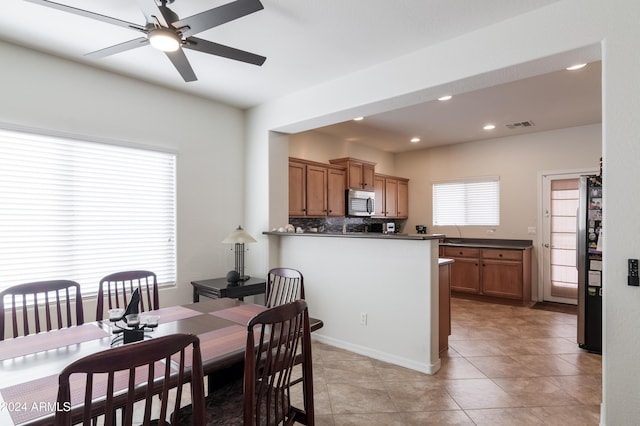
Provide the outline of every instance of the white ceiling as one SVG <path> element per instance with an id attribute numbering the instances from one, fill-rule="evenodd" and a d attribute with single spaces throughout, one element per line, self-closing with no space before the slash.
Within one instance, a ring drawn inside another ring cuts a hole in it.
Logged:
<path id="1" fill-rule="evenodd" d="M 86 53 L 139 37 L 140 33 L 117 26 L 20 0 L 2 0 L 0 19 L 0 39 L 107 70 L 243 108 L 248 108 L 386 61 L 553 3 L 560 0 L 393 0 L 262 0 L 263 10 L 198 34 L 198 37 L 265 56 L 267 61 L 260 67 L 189 50 L 186 54 L 198 78 L 195 82 L 185 83 L 165 55 L 149 45 L 100 59 L 85 58 Z M 551 74 L 457 96 L 446 104 L 434 102 L 373 116 L 362 122 L 341 124 L 321 130 L 343 138 L 354 138 L 382 149 L 395 152 L 439 144 L 502 136 L 501 125 L 513 121 L 533 120 L 535 131 L 600 122 L 600 72 L 598 64 L 570 76 L 564 73 Z M 146 21 L 135 0 L 55 0 L 60 3 L 143 25 Z M 225 4 L 229 0 L 177 0 L 169 7 L 182 18 Z M 482 132 L 477 126 L 493 120 L 499 127 L 490 135 Z M 406 145 L 406 138 L 419 135 L 424 141 L 417 145 Z"/>
<path id="2" fill-rule="evenodd" d="M 585 68 L 574 71 L 563 70 L 456 95 L 450 100 L 442 102 L 435 100 L 366 117 L 361 121 L 349 121 L 319 128 L 314 130 L 348 142 L 363 144 L 388 152 L 401 152 L 449 144 L 496 138 L 601 123 L 601 61 L 589 63 Z M 534 126 L 510 128 L 506 124 L 521 123 L 529 121 Z M 487 124 L 496 125 L 495 129 L 488 131 L 482 128 Z M 419 137 L 420 143 L 410 143 L 412 137 Z"/>

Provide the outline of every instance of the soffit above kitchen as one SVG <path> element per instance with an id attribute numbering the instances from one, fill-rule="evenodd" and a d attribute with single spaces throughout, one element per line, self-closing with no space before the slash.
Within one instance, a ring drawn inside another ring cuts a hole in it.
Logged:
<path id="1" fill-rule="evenodd" d="M 584 68 L 574 71 L 562 70 L 464 93 L 441 93 L 452 95 L 452 99 L 445 101 L 434 100 L 365 117 L 357 121 L 351 120 L 311 130 L 348 143 L 356 143 L 387 152 L 396 153 L 466 142 L 485 140 L 601 123 L 602 117 L 601 61 L 588 63 Z M 496 126 L 491 130 L 483 130 L 488 123 Z M 421 139 L 416 143 L 409 142 L 414 137 Z"/>
<path id="2" fill-rule="evenodd" d="M 0 16 L 0 40 L 31 48 L 92 66 L 243 108 L 248 108 L 389 60 L 554 3 L 559 0 L 486 0 L 478 3 L 465 0 L 430 0 L 393 2 L 386 0 L 334 0 L 312 1 L 288 0 L 262 0 L 264 9 L 198 34 L 200 38 L 264 56 L 268 59 L 261 67 L 189 50 L 186 54 L 198 80 L 186 83 L 170 62 L 164 53 L 147 46 L 100 58 L 88 58 L 85 54 L 139 37 L 139 32 L 21 0 L 3 0 L 3 12 Z M 138 1 L 125 0 L 56 0 L 56 2 L 141 25 L 146 23 Z M 176 0 L 170 4 L 170 9 L 183 18 L 229 3 L 223 0 Z"/>

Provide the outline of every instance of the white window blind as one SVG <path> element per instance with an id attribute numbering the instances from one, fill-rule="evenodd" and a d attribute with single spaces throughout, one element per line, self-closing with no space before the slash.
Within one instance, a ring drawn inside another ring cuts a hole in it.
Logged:
<path id="1" fill-rule="evenodd" d="M 71 139 L 30 134 L 0 129 L 0 289 L 20 283 L 53 279 L 68 279 L 80 282 L 84 296 L 96 294 L 100 278 L 113 272 L 137 269 L 151 270 L 157 274 L 159 283 L 174 283 L 176 278 L 176 261 L 175 154 Z"/>
<path id="2" fill-rule="evenodd" d="M 452 182 L 433 183 L 433 224 L 437 226 L 455 225 L 462 226 L 476 225 L 483 226 L 496 226 L 500 225 L 499 179 L 496 177 Z"/>

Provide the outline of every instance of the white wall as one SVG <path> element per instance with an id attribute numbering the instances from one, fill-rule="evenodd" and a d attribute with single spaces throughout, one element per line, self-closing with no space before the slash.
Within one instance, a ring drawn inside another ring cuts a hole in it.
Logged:
<path id="1" fill-rule="evenodd" d="M 243 176 L 241 172 L 243 154 L 244 122 L 243 112 L 231 107 L 162 88 L 5 43 L 0 43 L 0 94 L 0 123 L 54 131 L 159 147 L 177 151 L 177 209 L 178 287 L 163 291 L 160 298 L 163 306 L 191 301 L 191 280 L 224 276 L 233 266 L 233 252 L 219 242 L 243 220 Z M 92 300 L 85 302 L 86 320 L 94 319 L 95 305 Z M 51 277 L 71 279 L 75 277 Z"/>
<path id="2" fill-rule="evenodd" d="M 538 222 L 538 173 L 542 171 L 554 171 L 584 169 L 598 170 L 601 155 L 602 133 L 601 125 L 578 127 L 439 147 L 431 149 L 398 154 L 396 160 L 397 169 L 406 177 L 411 179 L 409 188 L 410 202 L 407 229 L 414 229 L 416 224 L 427 224 L 431 232 L 457 236 L 458 230 L 453 227 L 432 227 L 432 183 L 445 180 L 491 176 L 499 176 L 501 197 L 500 226 L 492 227 L 461 227 L 462 238 L 488 238 L 532 239 L 536 244 L 538 235 L 528 235 L 528 227 L 536 227 Z M 496 230 L 491 234 L 487 234 L 487 230 Z"/>
<path id="3" fill-rule="evenodd" d="M 289 137 L 289 156 L 324 163 L 329 163 L 329 160 L 338 158 L 351 157 L 376 163 L 375 168 L 376 173 L 395 175 L 396 166 L 395 163 L 395 154 L 368 147 L 358 143 L 341 140 L 329 135 L 316 131 L 308 131 L 295 134 Z"/>
<path id="4" fill-rule="evenodd" d="M 322 319 L 325 325 L 313 335 L 317 340 L 380 360 L 435 375 L 440 367 L 439 350 L 438 346 L 439 330 L 438 240 L 405 240 L 401 239 L 332 237 L 296 234 L 289 236 L 269 236 L 280 241 L 280 256 L 285 265 L 296 265 L 304 274 L 305 296 L 309 304 L 310 316 Z M 366 326 L 360 323 L 361 312 L 367 315 Z"/>
<path id="5" fill-rule="evenodd" d="M 436 98 L 442 90 L 457 93 L 560 69 L 581 59 L 590 61 L 600 59 L 600 45 L 603 53 L 603 115 L 604 199 L 606 232 L 604 266 L 604 357 L 602 424 L 635 424 L 640 416 L 640 380 L 640 364 L 635 361 L 640 349 L 640 337 L 636 326 L 640 321 L 640 289 L 626 286 L 626 258 L 640 258 L 640 223 L 637 219 L 640 208 L 640 198 L 634 197 L 640 187 L 640 169 L 637 165 L 640 155 L 640 86 L 636 83 L 640 70 L 640 39 L 640 3 L 629 0 L 563 0 L 549 6 L 448 41 L 273 101 L 251 110 L 248 116 L 248 132 L 247 148 L 252 154 L 247 163 L 247 222 L 257 230 L 286 219 L 286 204 L 270 206 L 269 185 L 286 188 L 286 159 L 276 155 L 273 145 L 283 142 L 268 137 L 271 130 L 295 133 L 365 115 Z M 270 257 L 268 245 L 263 238 L 259 247 L 265 265 Z M 269 218 L 262 216 L 268 204 Z"/>

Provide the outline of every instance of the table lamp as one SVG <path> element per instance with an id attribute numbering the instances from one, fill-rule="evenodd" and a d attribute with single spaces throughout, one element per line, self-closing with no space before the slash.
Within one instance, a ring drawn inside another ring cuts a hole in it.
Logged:
<path id="1" fill-rule="evenodd" d="M 240 276 L 240 281 L 245 281 L 249 279 L 249 276 L 244 275 L 244 250 L 245 252 L 244 243 L 253 243 L 258 242 L 240 226 L 239 227 L 229 234 L 222 242 L 226 244 L 235 244 L 235 270 Z"/>

